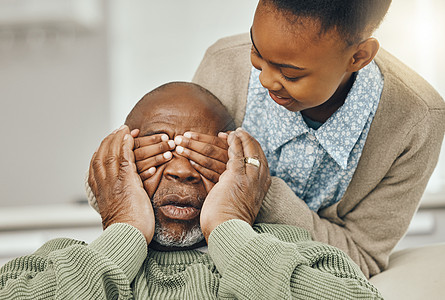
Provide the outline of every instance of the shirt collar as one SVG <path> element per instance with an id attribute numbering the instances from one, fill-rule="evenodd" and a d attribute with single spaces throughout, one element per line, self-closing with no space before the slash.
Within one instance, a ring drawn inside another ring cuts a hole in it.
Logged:
<path id="1" fill-rule="evenodd" d="M 268 120 L 275 120 L 269 124 L 271 128 L 270 132 L 274 132 L 274 134 L 268 136 L 268 149 L 275 151 L 277 149 L 288 142 L 297 137 L 308 132 L 309 132 L 309 128 L 304 121 L 300 113 L 298 112 L 292 112 L 281 106 L 276 103 L 269 97 L 266 102 L 266 109 L 268 112 Z"/>
<path id="2" fill-rule="evenodd" d="M 344 104 L 314 133 L 321 145 L 342 169 L 346 169 L 349 157 L 353 149 L 361 135 L 368 120 L 370 115 L 374 114 L 380 98 L 383 85 L 383 78 L 376 64 L 373 60 L 371 63 L 359 71 L 355 81 L 345 100 Z"/>

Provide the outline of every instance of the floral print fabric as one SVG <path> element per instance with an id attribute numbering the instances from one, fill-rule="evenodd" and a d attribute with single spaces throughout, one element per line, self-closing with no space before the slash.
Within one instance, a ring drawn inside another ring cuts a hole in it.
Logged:
<path id="1" fill-rule="evenodd" d="M 259 80 L 260 71 L 252 68 L 249 84 L 246 111 L 242 127 L 258 140 L 262 147 L 267 158 L 272 176 L 278 176 L 286 182 L 297 196 L 305 201 L 310 209 L 316 212 L 334 204 L 342 198 L 350 182 L 355 171 L 363 149 L 369 129 L 377 109 L 383 87 L 383 77 L 377 65 L 373 61 L 357 73 L 356 79 L 343 105 L 320 127 L 316 130 L 309 127 L 305 122 L 300 112 L 292 112 L 274 102 L 270 97 L 267 90 L 261 84 Z"/>

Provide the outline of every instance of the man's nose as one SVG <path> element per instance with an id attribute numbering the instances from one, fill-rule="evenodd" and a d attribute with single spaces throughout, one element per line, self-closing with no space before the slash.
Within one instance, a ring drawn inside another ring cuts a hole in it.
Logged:
<path id="1" fill-rule="evenodd" d="M 171 161 L 167 163 L 164 172 L 164 177 L 170 180 L 175 180 L 184 183 L 188 183 L 193 184 L 198 183 L 201 179 L 200 174 L 193 167 L 188 159 L 173 152 L 173 157 Z"/>

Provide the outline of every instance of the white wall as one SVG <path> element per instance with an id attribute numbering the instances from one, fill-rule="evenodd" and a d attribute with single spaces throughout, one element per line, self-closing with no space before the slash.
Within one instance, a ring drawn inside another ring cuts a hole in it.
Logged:
<path id="1" fill-rule="evenodd" d="M 89 159 L 100 139 L 108 132 L 110 115 L 106 23 L 102 22 L 95 30 L 86 32 L 70 26 L 61 27 L 57 24 L 41 26 L 37 23 L 31 26 L 9 28 L 4 25 L 0 26 L 0 99 L 1 103 L 0 116 L 1 139 L 0 156 L 0 207 L 15 205 L 39 205 L 46 203 L 72 202 L 84 198 L 84 176 L 88 167 Z M 18 6 L 12 10 L 19 14 L 29 11 Z M 14 8 L 10 1 L 1 5 L 9 5 Z"/>
<path id="2" fill-rule="evenodd" d="M 112 118 L 113 126 L 117 127 L 124 122 L 126 116 L 135 103 L 148 91 L 166 82 L 178 80 L 190 81 L 206 49 L 220 37 L 247 32 L 251 25 L 257 1 L 253 0 L 231 0 L 219 1 L 203 0 L 181 1 L 111 0 L 110 5 L 110 49 Z"/>

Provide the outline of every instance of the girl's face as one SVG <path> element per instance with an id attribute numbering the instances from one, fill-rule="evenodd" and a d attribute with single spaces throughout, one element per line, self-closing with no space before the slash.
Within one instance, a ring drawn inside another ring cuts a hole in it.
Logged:
<path id="1" fill-rule="evenodd" d="M 348 82 L 352 74 L 350 67 L 353 55 L 335 31 L 331 31 L 319 36 L 319 23 L 312 19 L 303 19 L 293 25 L 282 13 L 268 7 L 260 3 L 257 8 L 251 30 L 252 47 L 251 54 L 251 61 L 253 66 L 261 71 L 259 78 L 261 83 L 269 92 L 272 99 L 279 104 L 291 111 L 307 111 L 309 116 L 316 120 L 325 121 L 336 109 L 342 105 L 347 94 Z M 328 116 L 326 116 L 326 111 L 334 110 Z"/>

